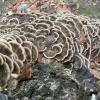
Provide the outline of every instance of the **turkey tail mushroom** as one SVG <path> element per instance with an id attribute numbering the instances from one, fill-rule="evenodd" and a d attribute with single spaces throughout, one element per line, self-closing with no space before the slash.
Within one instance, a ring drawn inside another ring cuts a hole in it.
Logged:
<path id="1" fill-rule="evenodd" d="M 3 65 L 4 61 L 4 60 L 1 54 L 0 55 L 0 65 Z"/>
<path id="2" fill-rule="evenodd" d="M 10 56 L 12 53 L 12 52 L 11 48 L 10 48 L 2 42 L 0 42 L 0 53 L 2 53 L 2 54 Z"/>
<path id="3" fill-rule="evenodd" d="M 8 81 L 10 78 L 11 73 L 10 70 L 9 66 L 6 62 L 1 66 L 0 67 L 1 72 L 0 70 L 1 74 L 0 75 L 1 76 L 0 81 L 0 85 L 4 87 L 6 86 Z"/>
<path id="4" fill-rule="evenodd" d="M 25 56 L 25 51 L 22 46 L 18 43 L 14 41 L 9 41 L 10 45 L 12 46 L 13 54 L 15 53 L 17 55 L 18 59 L 22 60 L 20 61 L 25 61 L 26 55 Z"/>
<path id="5" fill-rule="evenodd" d="M 9 56 L 3 55 L 4 59 L 4 60 L 9 66 L 11 72 L 13 72 L 14 68 L 12 60 Z"/>
<path id="6" fill-rule="evenodd" d="M 56 44 L 52 46 L 52 50 L 47 50 L 47 51 L 43 53 L 46 58 L 54 58 L 63 51 L 62 50 L 62 49 L 59 44 Z"/>
<path id="7" fill-rule="evenodd" d="M 7 16 L 0 21 L 1 25 L 0 26 L 0 32 L 2 33 L 0 36 L 0 82 L 5 85 L 7 85 L 7 83 L 11 77 L 15 78 L 15 79 L 19 78 L 19 80 L 23 79 L 22 80 L 30 78 L 32 74 L 32 70 L 31 65 L 32 63 L 41 62 L 42 58 L 47 59 L 54 59 L 59 62 L 62 63 L 68 64 L 72 66 L 77 69 L 77 67 L 79 68 L 84 65 L 85 67 L 90 68 L 91 64 L 94 60 L 96 66 L 100 66 L 100 60 L 99 62 L 100 56 L 100 20 L 99 23 L 95 22 L 88 18 L 83 16 L 69 16 L 47 15 L 37 14 L 33 13 L 35 14 L 24 14 L 26 15 L 19 14 L 15 14 L 8 16 Z"/>

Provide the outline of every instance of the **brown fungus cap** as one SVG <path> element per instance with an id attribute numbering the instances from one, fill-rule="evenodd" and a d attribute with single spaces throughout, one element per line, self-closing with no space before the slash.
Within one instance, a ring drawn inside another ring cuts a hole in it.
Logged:
<path id="1" fill-rule="evenodd" d="M 22 43 L 22 39 L 17 35 L 13 34 L 12 35 L 16 40 L 17 42 L 21 44 Z"/>
<path id="2" fill-rule="evenodd" d="M 59 44 L 56 44 L 52 46 L 52 50 L 45 50 L 47 51 L 43 53 L 46 58 L 54 58 L 55 57 L 62 52 L 62 49 Z"/>
<path id="3" fill-rule="evenodd" d="M 16 38 L 10 35 L 7 35 L 4 37 L 6 41 L 16 41 Z"/>
<path id="4" fill-rule="evenodd" d="M 0 65 L 3 65 L 4 61 L 3 56 L 4 55 L 0 54 Z"/>
<path id="5" fill-rule="evenodd" d="M 46 38 L 45 36 L 41 35 L 40 35 L 36 37 L 36 42 L 35 40 L 36 44 L 37 48 L 38 48 L 39 52 L 42 52 L 46 50 L 46 48 L 44 42 Z"/>
<path id="6" fill-rule="evenodd" d="M 16 61 L 20 68 L 22 68 L 24 64 L 23 63 L 22 61 L 18 59 L 13 59 Z"/>
<path id="7" fill-rule="evenodd" d="M 12 46 L 13 54 L 15 53 L 18 57 L 18 59 L 22 60 L 20 61 L 25 61 L 26 57 L 24 48 L 18 43 L 14 41 L 9 41 L 10 45 Z"/>
<path id="8" fill-rule="evenodd" d="M 19 35 L 19 37 L 20 37 L 22 41 L 26 41 L 28 39 L 23 35 Z"/>
<path id="9" fill-rule="evenodd" d="M 24 34 L 28 41 L 30 41 L 30 39 L 33 39 L 33 42 L 35 38 L 36 38 L 34 34 L 35 33 L 26 33 Z"/>
<path id="10" fill-rule="evenodd" d="M 3 39 L 0 39 L 0 43 L 1 41 L 3 43 L 11 49 L 12 49 L 11 45 L 9 44 L 5 38 L 1 38 Z"/>
<path id="11" fill-rule="evenodd" d="M 25 62 L 32 62 L 32 50 L 27 47 L 24 47 L 26 54 L 26 58 Z"/>
<path id="12" fill-rule="evenodd" d="M 39 23 L 35 25 L 35 28 L 38 29 L 47 29 L 49 27 L 45 24 L 43 23 Z"/>
<path id="13" fill-rule="evenodd" d="M 32 61 L 35 62 L 36 62 L 38 58 L 38 54 L 39 52 L 37 46 L 33 44 L 32 47 Z"/>
<path id="14" fill-rule="evenodd" d="M 2 54 L 10 56 L 12 53 L 12 52 L 11 48 L 10 48 L 2 42 L 0 42 L 0 53 L 2 53 Z"/>
<path id="15" fill-rule="evenodd" d="M 22 47 L 26 47 L 30 49 L 31 51 L 32 49 L 32 44 L 33 46 L 32 42 L 28 41 L 23 41 L 22 45 L 21 43 Z"/>
<path id="16" fill-rule="evenodd" d="M 27 32 L 30 33 L 35 33 L 37 31 L 35 30 L 33 25 L 28 25 L 26 24 L 25 26 L 21 27 L 21 31 Z"/>
<path id="17" fill-rule="evenodd" d="M 62 45 L 62 52 L 56 56 L 56 59 L 59 61 L 63 61 L 65 57 L 67 57 L 69 53 L 69 46 L 67 45 L 70 45 L 66 43 L 65 45 Z"/>
<path id="18" fill-rule="evenodd" d="M 44 23 L 48 25 L 49 25 L 49 27 L 53 26 L 53 23 L 51 21 L 44 19 L 38 19 L 40 20 L 36 20 L 35 22 L 40 23 Z"/>
<path id="19" fill-rule="evenodd" d="M 18 61 L 13 60 L 13 64 L 14 68 L 12 74 L 15 74 L 19 75 L 20 73 L 20 67 L 17 62 Z"/>
<path id="20" fill-rule="evenodd" d="M 37 30 L 36 34 L 37 36 L 40 35 L 44 35 L 44 36 L 50 33 L 51 32 L 47 29 L 39 29 L 41 30 Z"/>
<path id="21" fill-rule="evenodd" d="M 4 63 L 5 61 L 7 63 L 9 67 L 11 72 L 12 72 L 14 68 L 12 59 L 8 56 L 4 55 L 3 54 L 4 59 Z"/>
<path id="22" fill-rule="evenodd" d="M 0 82 L 1 80 L 0 84 L 3 88 L 4 87 L 6 86 L 8 81 L 10 78 L 11 73 L 10 70 L 9 65 L 5 62 L 0 68 L 2 72 L 2 75 L 0 75 L 1 76 L 3 77 L 0 79 Z"/>
<path id="23" fill-rule="evenodd" d="M 14 18 L 10 19 L 7 23 L 7 25 L 14 26 L 14 25 L 18 25 L 19 23 L 19 22 L 18 18 Z"/>

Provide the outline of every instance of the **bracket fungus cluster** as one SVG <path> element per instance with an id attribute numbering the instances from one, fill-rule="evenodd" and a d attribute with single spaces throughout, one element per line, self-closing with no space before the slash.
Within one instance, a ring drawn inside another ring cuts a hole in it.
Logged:
<path id="1" fill-rule="evenodd" d="M 79 68 L 82 66 L 86 66 L 84 67 L 90 68 L 91 62 L 95 61 L 96 65 L 100 67 L 100 60 L 99 62 L 100 54 L 100 23 L 98 24 L 93 25 L 90 20 L 91 19 L 87 19 L 83 16 L 69 16 L 71 17 L 64 16 L 60 16 L 33 14 L 28 14 L 24 15 L 18 14 L 8 16 L 4 17 L 0 20 L 1 25 L 0 26 L 0 31 L 2 34 L 0 37 L 0 81 L 1 85 L 6 86 L 11 77 L 13 77 L 17 79 L 22 73 L 21 73 L 25 66 L 32 63 L 41 62 L 41 59 L 44 57 L 48 59 L 54 59 L 62 63 L 70 63 L 71 67 Z"/>

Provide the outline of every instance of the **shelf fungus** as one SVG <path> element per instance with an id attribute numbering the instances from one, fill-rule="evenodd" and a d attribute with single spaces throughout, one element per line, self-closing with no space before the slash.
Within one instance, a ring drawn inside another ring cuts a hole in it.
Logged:
<path id="1" fill-rule="evenodd" d="M 87 67 L 90 71 L 94 74 L 93 68 L 99 70 L 100 68 L 100 27 L 100 23 L 95 23 L 93 24 L 90 20 L 86 19 L 86 22 L 83 22 L 82 18 L 80 18 L 85 16 L 74 16 L 68 17 L 52 15 L 52 16 L 48 15 L 36 14 L 23 14 L 25 15 L 17 14 L 12 14 L 14 15 L 7 16 L 4 18 L 0 19 L 1 26 L 0 27 L 0 32 L 7 32 L 0 35 L 0 86 L 2 87 L 6 87 L 9 82 L 13 78 L 19 81 L 19 80 L 23 80 L 30 79 L 32 74 L 32 70 L 31 65 L 38 62 L 42 62 L 44 58 L 49 59 L 54 59 L 59 62 L 64 63 L 67 65 L 72 65 L 70 66 L 75 68 L 79 68 L 83 66 Z M 8 31 L 7 28 L 12 28 Z M 13 23 L 15 25 L 12 27 Z M 97 77 L 98 79 L 98 74 Z"/>

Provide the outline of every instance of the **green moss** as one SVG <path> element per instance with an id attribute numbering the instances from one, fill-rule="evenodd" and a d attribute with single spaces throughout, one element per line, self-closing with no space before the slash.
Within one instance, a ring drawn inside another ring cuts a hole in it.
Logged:
<path id="1" fill-rule="evenodd" d="M 99 13 L 100 15 L 100 8 L 93 7 L 95 8 L 88 6 L 86 6 L 81 4 L 79 10 L 74 14 L 81 15 L 79 14 L 85 15 L 91 17 L 96 17 Z"/>

